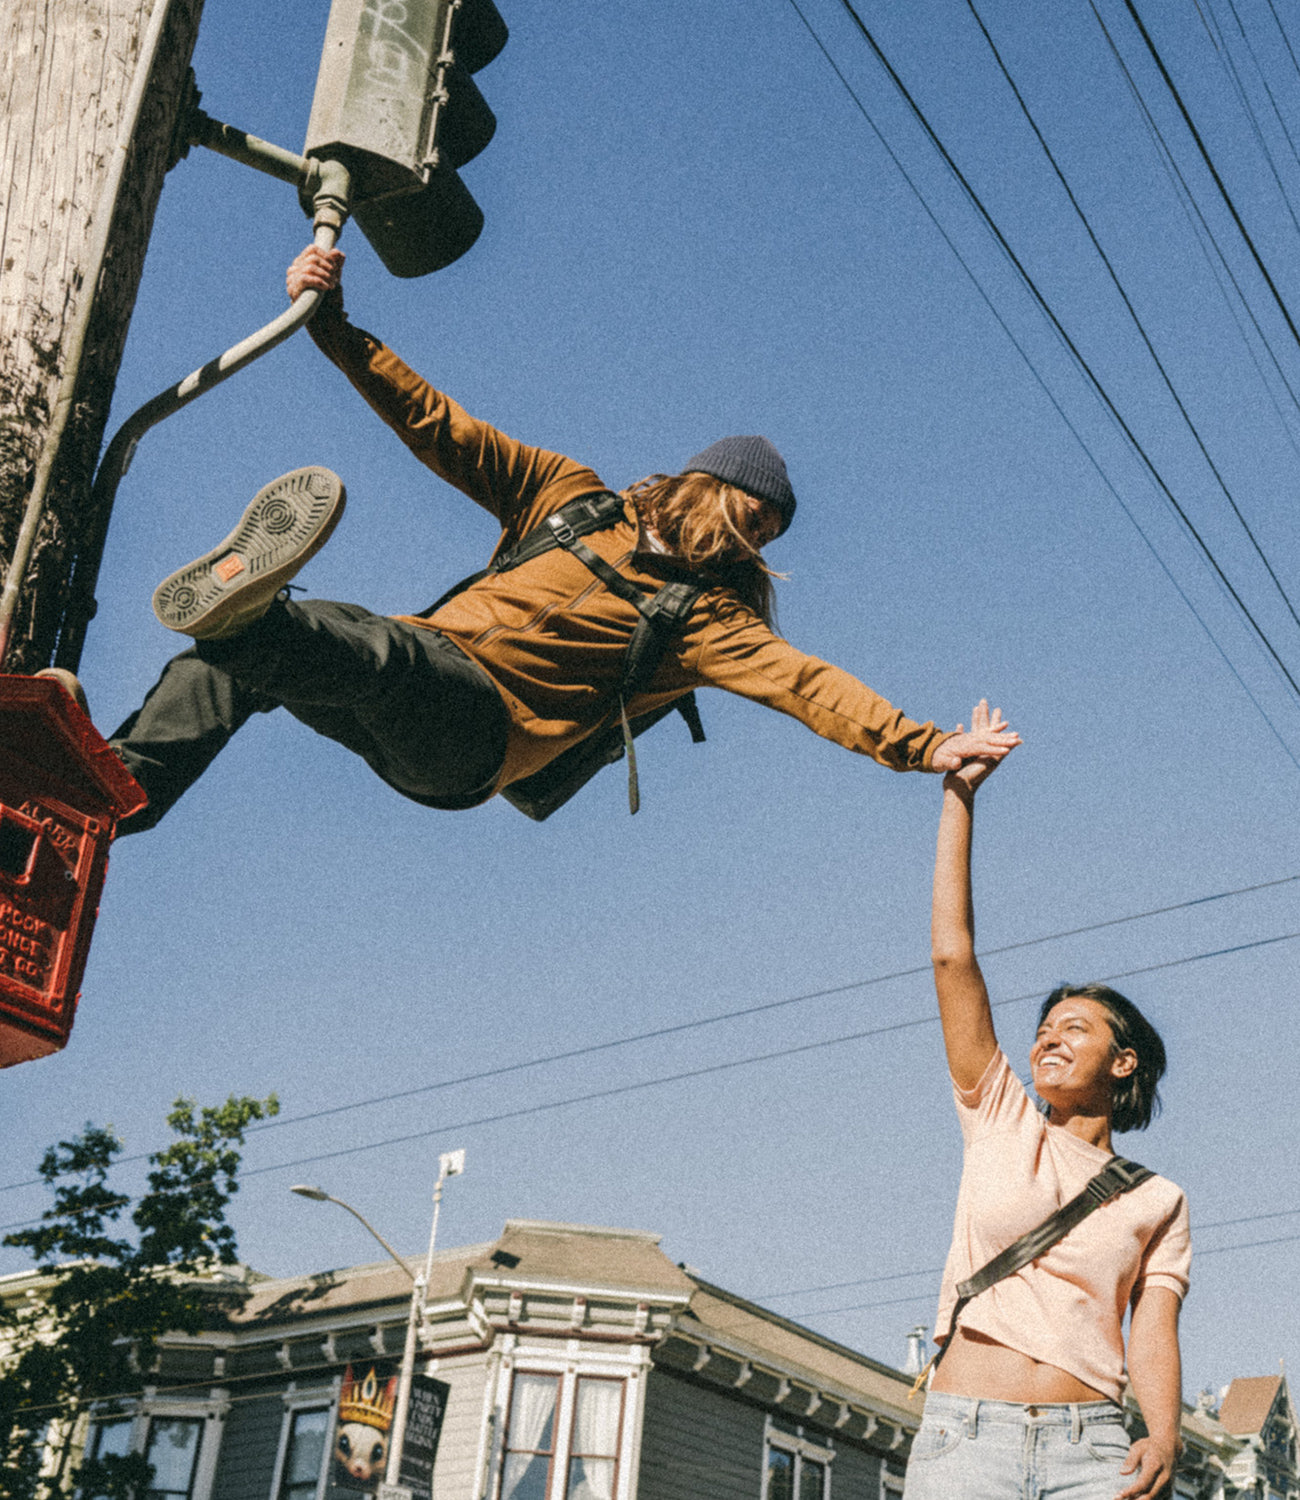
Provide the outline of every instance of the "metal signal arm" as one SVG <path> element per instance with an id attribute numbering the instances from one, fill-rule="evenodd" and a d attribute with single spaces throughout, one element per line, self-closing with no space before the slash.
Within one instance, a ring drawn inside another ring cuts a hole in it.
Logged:
<path id="1" fill-rule="evenodd" d="M 309 289 L 275 319 L 144 404 L 128 417 L 108 444 L 93 482 L 90 503 L 92 533 L 78 554 L 56 655 L 56 664 L 76 672 L 89 624 L 97 609 L 94 593 L 117 487 L 129 467 L 139 441 L 148 430 L 286 340 L 315 314 L 323 294 Z M 340 161 L 301 157 L 212 118 L 198 107 L 198 90 L 192 88 L 190 107 L 182 116 L 184 133 L 178 144 L 177 161 L 194 145 L 201 145 L 298 187 L 300 196 L 312 204 L 314 241 L 321 249 L 332 249 L 349 216 L 352 186 L 350 170 Z"/>

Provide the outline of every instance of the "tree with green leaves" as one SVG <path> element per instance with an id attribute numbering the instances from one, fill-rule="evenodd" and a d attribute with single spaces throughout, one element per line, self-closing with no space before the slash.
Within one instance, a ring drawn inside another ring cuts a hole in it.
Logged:
<path id="1" fill-rule="evenodd" d="M 71 1493 L 134 1500 L 146 1491 L 151 1476 L 140 1454 L 80 1463 L 81 1416 L 91 1408 L 110 1413 L 141 1390 L 155 1362 L 159 1338 L 170 1333 L 194 1334 L 211 1327 L 245 1295 L 241 1284 L 218 1271 L 237 1262 L 236 1238 L 224 1212 L 237 1187 L 244 1133 L 251 1124 L 279 1112 L 274 1095 L 264 1101 L 232 1097 L 219 1107 L 199 1108 L 180 1098 L 167 1118 L 176 1139 L 150 1156 L 146 1190 L 135 1200 L 109 1186 L 108 1175 L 123 1146 L 110 1128 L 87 1125 L 81 1135 L 48 1149 L 38 1171 L 55 1196 L 38 1225 L 5 1235 L 4 1244 L 29 1250 L 37 1264 L 39 1296 L 0 1300 L 0 1498 L 28 1500 Z"/>

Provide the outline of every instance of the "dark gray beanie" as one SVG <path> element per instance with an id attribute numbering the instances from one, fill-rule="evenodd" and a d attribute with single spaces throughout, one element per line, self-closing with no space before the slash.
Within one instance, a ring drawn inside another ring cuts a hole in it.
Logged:
<path id="1" fill-rule="evenodd" d="M 718 441 L 696 455 L 683 466 L 681 473 L 702 472 L 769 502 L 778 510 L 781 520 L 779 535 L 789 527 L 796 507 L 796 499 L 789 480 L 785 463 L 776 447 L 766 438 L 759 436 L 731 436 Z"/>

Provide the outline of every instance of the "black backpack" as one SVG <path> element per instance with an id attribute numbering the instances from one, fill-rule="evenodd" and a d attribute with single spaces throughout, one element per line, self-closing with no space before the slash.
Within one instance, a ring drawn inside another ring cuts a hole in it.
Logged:
<path id="1" fill-rule="evenodd" d="M 673 581 L 652 593 L 625 577 L 581 541 L 582 536 L 611 527 L 624 517 L 625 501 L 611 491 L 601 491 L 571 500 L 484 568 L 449 588 L 421 617 L 430 617 L 452 598 L 482 579 L 510 569 L 561 546 L 583 563 L 606 587 L 636 608 L 640 617 L 628 646 L 614 704 L 598 728 L 533 774 L 502 789 L 501 795 L 532 819 L 543 821 L 604 767 L 627 755 L 629 779 L 629 809 L 635 815 L 640 805 L 634 739 L 671 712 L 681 713 L 696 744 L 706 739 L 693 692 L 655 710 L 629 719 L 627 703 L 651 681 L 675 634 L 684 627 L 703 586 L 695 582 Z"/>

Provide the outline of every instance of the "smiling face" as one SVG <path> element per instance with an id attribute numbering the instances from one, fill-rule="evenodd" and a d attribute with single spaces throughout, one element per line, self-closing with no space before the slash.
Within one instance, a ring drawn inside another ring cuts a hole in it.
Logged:
<path id="1" fill-rule="evenodd" d="M 1110 1117 L 1113 1082 L 1134 1072 L 1138 1059 L 1131 1049 L 1117 1050 L 1108 1012 L 1098 1001 L 1082 996 L 1067 996 L 1054 1005 L 1041 1023 L 1029 1055 L 1035 1091 L 1051 1106 L 1053 1115 L 1085 1113 Z"/>

